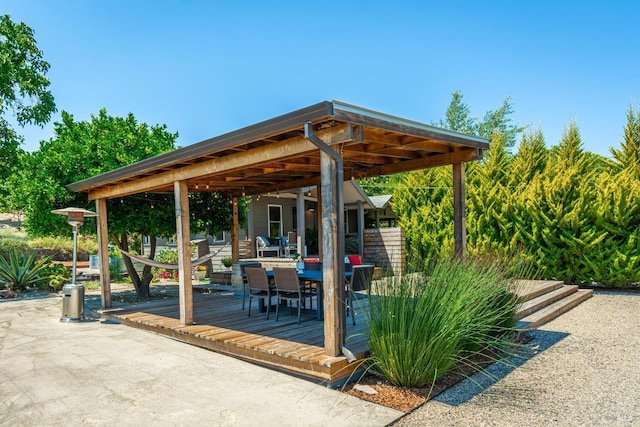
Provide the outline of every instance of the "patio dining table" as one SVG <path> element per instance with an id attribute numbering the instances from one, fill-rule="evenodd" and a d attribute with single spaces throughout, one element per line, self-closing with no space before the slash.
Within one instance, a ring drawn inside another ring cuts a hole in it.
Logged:
<path id="1" fill-rule="evenodd" d="M 303 282 L 316 282 L 317 301 L 316 316 L 317 320 L 323 320 L 323 270 L 298 270 L 298 278 L 300 282 L 300 286 L 302 286 Z M 273 270 L 267 270 L 267 276 L 270 280 L 274 280 L 275 278 Z M 351 272 L 345 272 L 345 279 L 349 280 L 352 274 Z M 309 309 L 303 309 L 303 312 L 309 312 Z"/>

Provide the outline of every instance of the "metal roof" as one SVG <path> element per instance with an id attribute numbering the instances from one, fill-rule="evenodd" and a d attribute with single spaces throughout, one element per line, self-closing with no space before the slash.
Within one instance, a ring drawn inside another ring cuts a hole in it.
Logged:
<path id="1" fill-rule="evenodd" d="M 173 181 L 186 180 L 190 191 L 222 191 L 231 195 L 258 194 L 271 190 L 283 190 L 318 184 L 320 177 L 320 150 L 304 138 L 304 124 L 311 121 L 315 133 L 343 157 L 345 179 L 368 177 L 480 159 L 483 151 L 489 148 L 488 140 L 373 111 L 336 101 L 326 101 L 215 137 L 68 185 L 69 191 L 89 193 L 91 199 L 119 197 L 134 193 L 173 190 Z"/>

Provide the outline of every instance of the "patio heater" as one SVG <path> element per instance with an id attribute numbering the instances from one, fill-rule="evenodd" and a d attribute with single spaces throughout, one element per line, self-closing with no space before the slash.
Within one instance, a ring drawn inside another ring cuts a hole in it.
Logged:
<path id="1" fill-rule="evenodd" d="M 67 216 L 67 222 L 72 226 L 73 236 L 73 251 L 72 274 L 72 283 L 63 286 L 63 310 L 60 322 L 77 322 L 84 319 L 84 286 L 76 284 L 77 246 L 77 241 L 78 227 L 82 225 L 85 217 L 94 217 L 98 215 L 94 212 L 80 208 L 69 207 L 68 208 L 53 210 L 52 213 Z"/>

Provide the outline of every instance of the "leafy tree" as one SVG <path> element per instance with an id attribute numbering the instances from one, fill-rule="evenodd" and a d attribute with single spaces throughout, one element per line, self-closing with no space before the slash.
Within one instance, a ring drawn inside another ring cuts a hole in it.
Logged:
<path id="1" fill-rule="evenodd" d="M 368 196 L 385 195 L 391 194 L 396 185 L 401 182 L 406 173 L 398 173 L 398 174 L 379 176 L 358 180 L 358 183 Z"/>
<path id="2" fill-rule="evenodd" d="M 609 148 L 614 158 L 612 165 L 615 171 L 619 172 L 624 169 L 629 169 L 638 181 L 640 178 L 640 109 L 636 114 L 631 106 L 627 113 L 627 123 L 624 129 L 624 138 L 620 149 Z"/>
<path id="3" fill-rule="evenodd" d="M 511 103 L 511 98 L 509 95 L 503 102 L 502 106 L 496 110 L 491 110 L 486 113 L 483 120 L 478 124 L 477 134 L 482 137 L 492 140 L 496 134 L 503 140 L 506 147 L 509 148 L 514 147 L 518 134 L 525 130 L 525 127 L 512 124 L 512 120 L 510 116 L 513 112 L 513 107 Z"/>
<path id="4" fill-rule="evenodd" d="M 32 29 L 23 23 L 15 23 L 11 20 L 9 15 L 2 15 L 0 19 L 0 165 L 0 194 L 6 203 L 0 209 L 8 209 L 7 202 L 7 187 L 1 183 L 5 183 L 7 178 L 15 171 L 18 156 L 21 151 L 19 147 L 23 140 L 16 132 L 8 121 L 8 113 L 12 113 L 18 125 L 23 126 L 27 124 L 43 125 L 47 123 L 52 115 L 56 110 L 54 99 L 48 88 L 50 83 L 46 76 L 49 66 L 36 44 Z"/>
<path id="5" fill-rule="evenodd" d="M 491 149 L 485 155 L 484 162 L 468 163 L 465 172 L 467 179 L 467 197 L 478 211 L 476 216 L 468 212 L 466 228 L 487 231 L 485 236 L 475 236 L 479 246 L 489 247 L 488 240 L 495 240 L 496 236 L 512 237 L 511 229 L 503 227 L 501 212 L 505 209 L 511 209 L 507 203 L 509 199 L 508 181 L 511 156 L 507 150 L 515 137 L 523 128 L 511 124 L 510 116 L 513 112 L 509 97 L 505 100 L 499 109 L 487 112 L 482 122 L 471 116 L 470 109 L 464 102 L 462 92 L 454 92 L 444 120 L 439 120 L 438 125 L 453 130 L 491 139 Z M 453 195 L 451 166 L 407 173 L 396 186 L 393 195 L 393 208 L 398 218 L 398 225 L 404 228 L 408 246 L 412 255 L 425 259 L 447 255 L 453 251 Z M 496 242 L 503 242 L 502 237 Z"/>
<path id="6" fill-rule="evenodd" d="M 68 112 L 62 112 L 62 122 L 54 124 L 55 137 L 47 142 L 42 142 L 39 150 L 26 156 L 24 169 L 25 173 L 20 178 L 25 198 L 26 214 L 25 227 L 31 235 L 69 234 L 69 228 L 62 217 L 50 214 L 51 210 L 71 205 L 88 208 L 92 205 L 84 194 L 69 193 L 64 185 L 103 173 L 174 149 L 177 134 L 167 132 L 166 126 L 139 124 L 131 113 L 125 118 L 112 117 L 103 109 L 88 122 L 75 120 Z M 121 249 L 128 250 L 132 236 L 151 235 L 151 258 L 155 257 L 155 236 L 169 237 L 175 233 L 174 194 L 140 194 L 108 201 L 108 223 L 112 241 Z M 213 233 L 230 228 L 230 201 L 220 195 L 193 195 L 191 203 L 194 219 L 191 226 L 194 233 L 201 230 Z M 149 298 L 149 285 L 152 278 L 151 270 L 146 265 L 140 278 L 129 258 L 125 257 L 125 264 L 139 298 Z M 95 230 L 94 220 L 89 219 L 83 228 L 85 232 Z"/>
<path id="7" fill-rule="evenodd" d="M 463 94 L 459 91 L 455 91 L 452 95 L 452 99 L 446 111 L 444 120 L 439 120 L 436 125 L 444 128 L 472 135 L 477 135 L 478 129 L 477 118 L 471 117 L 470 108 L 463 100 Z"/>

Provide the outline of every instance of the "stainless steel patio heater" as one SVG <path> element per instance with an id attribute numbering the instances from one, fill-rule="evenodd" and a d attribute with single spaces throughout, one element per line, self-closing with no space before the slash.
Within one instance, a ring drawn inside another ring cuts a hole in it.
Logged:
<path id="1" fill-rule="evenodd" d="M 80 208 L 69 207 L 68 208 L 53 210 L 52 213 L 67 216 L 67 222 L 72 226 L 73 236 L 73 251 L 72 274 L 72 283 L 63 286 L 63 306 L 61 322 L 78 322 L 84 319 L 84 285 L 76 285 L 77 255 L 77 239 L 78 229 L 84 222 L 84 217 L 94 217 L 98 215 L 94 212 Z"/>

